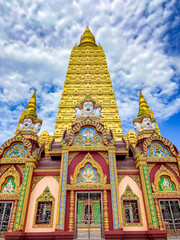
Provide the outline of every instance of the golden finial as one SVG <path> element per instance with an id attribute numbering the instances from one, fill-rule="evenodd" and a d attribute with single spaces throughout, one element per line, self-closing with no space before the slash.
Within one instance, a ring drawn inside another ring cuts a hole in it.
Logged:
<path id="1" fill-rule="evenodd" d="M 139 89 L 139 110 L 138 117 L 142 116 L 149 108 L 149 107 L 145 99 L 142 94 L 141 89 Z"/>
<path id="2" fill-rule="evenodd" d="M 37 111 L 36 104 L 36 90 L 34 90 L 34 92 L 31 98 L 30 99 L 30 100 L 26 108 L 27 108 L 27 109 L 30 114 L 31 115 L 35 118 L 37 118 L 36 109 Z"/>
<path id="3" fill-rule="evenodd" d="M 80 44 L 77 46 L 97 46 L 96 44 L 94 35 L 92 34 L 88 26 L 85 31 L 81 37 Z"/>

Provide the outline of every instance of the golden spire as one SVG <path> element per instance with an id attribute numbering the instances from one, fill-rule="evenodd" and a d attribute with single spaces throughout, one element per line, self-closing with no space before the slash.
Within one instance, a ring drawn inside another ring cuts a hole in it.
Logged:
<path id="1" fill-rule="evenodd" d="M 93 35 L 88 27 L 87 27 L 85 31 L 81 37 L 80 44 L 77 46 L 97 46 L 96 44 L 94 35 Z"/>
<path id="2" fill-rule="evenodd" d="M 34 90 L 34 92 L 31 98 L 30 99 L 30 100 L 26 108 L 27 108 L 27 109 L 31 116 L 32 114 L 32 117 L 37 118 L 36 109 L 37 111 L 36 104 L 36 90 Z"/>
<path id="3" fill-rule="evenodd" d="M 156 131 L 160 136 L 160 131 L 155 119 L 153 111 L 150 109 L 149 108 L 149 107 L 141 91 L 141 88 L 139 91 L 139 111 L 137 117 L 139 117 L 133 120 L 133 125 L 136 122 L 141 123 L 144 117 L 145 118 L 150 118 L 151 120 L 151 122 L 155 122 L 156 130 Z"/>
<path id="4" fill-rule="evenodd" d="M 146 113 L 149 108 L 149 106 L 148 106 L 146 101 L 142 94 L 141 89 L 139 91 L 139 110 L 138 117 L 140 117 L 145 113 Z"/>

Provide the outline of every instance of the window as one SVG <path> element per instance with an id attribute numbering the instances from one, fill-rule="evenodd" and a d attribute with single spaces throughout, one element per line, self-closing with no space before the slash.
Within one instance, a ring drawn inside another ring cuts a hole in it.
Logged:
<path id="1" fill-rule="evenodd" d="M 54 208 L 55 200 L 50 191 L 48 187 L 48 185 L 43 192 L 36 200 L 34 216 L 33 223 L 33 227 L 36 228 L 52 227 L 53 226 L 53 222 Z"/>
<path id="2" fill-rule="evenodd" d="M 133 192 L 129 185 L 127 185 L 126 189 L 122 196 L 121 197 L 122 215 L 123 223 L 124 226 L 142 226 L 142 219 L 140 205 L 139 197 Z"/>
<path id="3" fill-rule="evenodd" d="M 51 219 L 52 207 L 52 202 L 39 202 L 38 205 L 36 220 L 36 224 L 50 224 Z"/>
<path id="4" fill-rule="evenodd" d="M 11 202 L 0 202 L 0 231 L 8 231 L 10 219 L 11 218 L 11 214 L 13 203 Z"/>
<path id="5" fill-rule="evenodd" d="M 178 199 L 173 199 L 169 200 L 161 200 L 159 201 L 161 210 L 161 212 L 163 220 L 164 228 L 167 230 L 168 236 L 180 236 L 180 203 Z"/>
<path id="6" fill-rule="evenodd" d="M 125 219 L 126 223 L 139 223 L 139 216 L 137 202 L 136 200 L 132 201 L 123 201 L 123 203 L 125 211 Z"/>

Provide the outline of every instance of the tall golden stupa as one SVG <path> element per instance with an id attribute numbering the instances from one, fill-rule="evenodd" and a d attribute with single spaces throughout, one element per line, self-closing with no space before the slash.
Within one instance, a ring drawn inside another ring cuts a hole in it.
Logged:
<path id="1" fill-rule="evenodd" d="M 116 140 L 121 140 L 123 134 L 122 130 L 116 102 L 108 69 L 105 54 L 103 49 L 101 45 L 96 45 L 95 38 L 91 32 L 88 27 L 87 27 L 84 33 L 81 37 L 80 44 L 74 46 L 71 53 L 63 91 L 60 102 L 55 127 L 54 136 L 56 141 L 60 141 L 63 135 L 64 129 L 71 130 L 71 126 L 75 120 L 75 105 L 82 101 L 87 93 L 90 93 L 92 97 L 96 102 L 102 106 L 102 115 L 101 120 L 104 125 L 107 131 L 112 130 Z"/>

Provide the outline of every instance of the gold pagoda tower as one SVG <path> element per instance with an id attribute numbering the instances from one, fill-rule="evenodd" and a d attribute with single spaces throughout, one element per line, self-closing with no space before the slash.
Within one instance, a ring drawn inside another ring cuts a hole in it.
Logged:
<path id="1" fill-rule="evenodd" d="M 83 100 L 86 94 L 89 93 L 96 102 L 98 104 L 102 106 L 102 112 L 101 120 L 105 127 L 106 131 L 112 130 L 116 140 L 121 140 L 123 134 L 117 106 L 114 94 L 104 51 L 101 45 L 96 44 L 95 38 L 91 32 L 88 27 L 87 27 L 84 33 L 81 37 L 80 44 L 74 46 L 71 53 L 63 91 L 62 94 L 55 126 L 54 136 L 56 142 L 61 140 L 64 130 L 70 131 L 72 125 L 75 120 L 75 107 L 79 102 Z"/>

